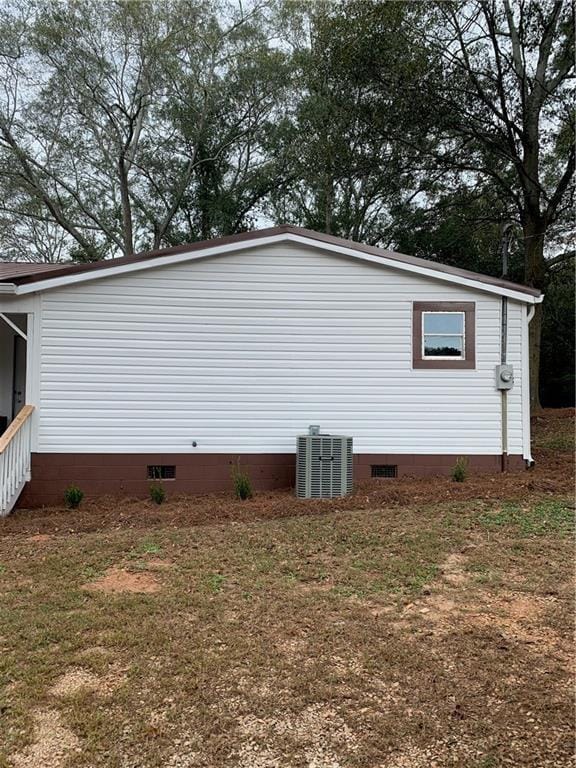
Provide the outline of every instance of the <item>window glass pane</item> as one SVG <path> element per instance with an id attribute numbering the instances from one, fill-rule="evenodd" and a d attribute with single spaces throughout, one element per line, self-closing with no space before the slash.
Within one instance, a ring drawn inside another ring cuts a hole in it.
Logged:
<path id="1" fill-rule="evenodd" d="M 427 357 L 448 357 L 463 358 L 463 338 L 460 336 L 437 335 L 433 336 L 424 336 L 424 355 Z"/>
<path id="2" fill-rule="evenodd" d="M 457 312 L 451 313 L 449 312 L 441 313 L 424 313 L 424 334 L 463 334 L 464 330 L 464 317 L 463 313 Z"/>

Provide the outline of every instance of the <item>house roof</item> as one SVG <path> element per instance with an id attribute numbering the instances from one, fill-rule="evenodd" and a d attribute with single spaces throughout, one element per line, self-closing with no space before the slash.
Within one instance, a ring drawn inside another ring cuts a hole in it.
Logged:
<path id="1" fill-rule="evenodd" d="M 39 277 L 48 272 L 62 269 L 64 263 L 44 263 L 22 262 L 0 262 L 0 282 L 7 282 L 5 281 L 15 282 L 22 278 L 30 276 L 38 275 Z"/>
<path id="2" fill-rule="evenodd" d="M 273 243 L 288 240 L 304 241 L 311 245 L 365 258 L 373 262 L 415 272 L 420 272 L 439 279 L 469 285 L 495 293 L 514 296 L 532 303 L 542 300 L 539 290 L 509 281 L 420 258 L 289 225 L 275 227 L 247 232 L 206 241 L 202 241 L 105 260 L 79 264 L 48 264 L 13 262 L 0 262 L 0 284 L 9 284 L 14 287 L 13 293 L 26 293 L 37 290 L 44 290 L 57 285 L 104 276 L 106 272 L 120 273 L 172 261 L 171 257 L 196 257 L 214 255 L 220 251 L 227 252 L 248 247 L 262 240 Z"/>

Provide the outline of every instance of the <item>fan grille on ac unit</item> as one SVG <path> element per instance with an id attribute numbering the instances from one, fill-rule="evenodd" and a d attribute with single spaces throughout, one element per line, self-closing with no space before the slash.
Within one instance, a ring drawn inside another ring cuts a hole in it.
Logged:
<path id="1" fill-rule="evenodd" d="M 352 465 L 353 449 L 352 438 L 339 436 L 325 435 L 306 435 L 297 438 L 297 454 L 296 493 L 298 497 L 307 498 L 327 498 L 343 496 L 352 490 L 353 469 Z"/>

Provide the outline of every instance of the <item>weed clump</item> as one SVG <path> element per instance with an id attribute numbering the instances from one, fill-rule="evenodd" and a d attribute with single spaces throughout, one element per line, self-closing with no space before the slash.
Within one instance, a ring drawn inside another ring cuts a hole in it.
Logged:
<path id="1" fill-rule="evenodd" d="M 452 474 L 451 475 L 454 482 L 464 482 L 468 475 L 468 460 L 464 457 L 459 457 L 456 462 L 452 470 Z"/>
<path id="2" fill-rule="evenodd" d="M 162 504 L 166 499 L 166 492 L 164 488 L 161 484 L 157 483 L 152 483 L 149 488 L 150 497 L 153 502 L 158 505 Z"/>
<path id="3" fill-rule="evenodd" d="M 245 472 L 241 471 L 239 459 L 237 465 L 233 470 L 232 476 L 234 487 L 236 497 L 241 500 L 245 500 L 252 498 L 253 494 L 251 481 L 249 475 Z"/>

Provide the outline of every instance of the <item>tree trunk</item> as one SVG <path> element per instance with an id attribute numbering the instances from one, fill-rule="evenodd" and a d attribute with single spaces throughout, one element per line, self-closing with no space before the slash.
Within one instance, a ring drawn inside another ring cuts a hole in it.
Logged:
<path id="1" fill-rule="evenodd" d="M 525 281 L 527 285 L 543 291 L 545 287 L 545 276 L 544 243 L 546 225 L 543 219 L 535 221 L 528 221 L 523 228 L 525 247 Z M 535 307 L 535 313 L 530 325 L 529 337 L 530 351 L 530 395 L 531 411 L 536 411 L 541 408 L 539 387 L 540 381 L 541 335 L 542 329 L 543 305 L 538 303 Z"/>
<path id="2" fill-rule="evenodd" d="M 124 158 L 120 158 L 118 166 L 120 186 L 121 207 L 122 217 L 122 229 L 124 248 L 124 255 L 132 255 L 134 251 L 132 214 L 129 190 L 128 172 L 125 163 Z"/>
<path id="3" fill-rule="evenodd" d="M 327 234 L 332 234 L 333 204 L 334 192 L 333 185 L 333 181 L 330 173 L 328 172 L 325 176 L 323 195 L 324 213 L 324 232 Z"/>
<path id="4" fill-rule="evenodd" d="M 529 327 L 529 352 L 530 374 L 530 405 L 532 414 L 539 411 L 541 407 L 539 392 L 540 376 L 541 339 L 543 312 L 543 305 L 538 303 L 535 307 L 535 312 Z"/>

